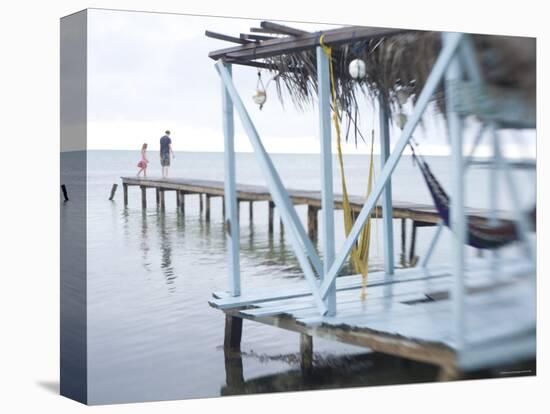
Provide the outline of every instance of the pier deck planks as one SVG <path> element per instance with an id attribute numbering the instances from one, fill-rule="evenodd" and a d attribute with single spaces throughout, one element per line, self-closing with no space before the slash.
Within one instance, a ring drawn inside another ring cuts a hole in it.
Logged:
<path id="1" fill-rule="evenodd" d="M 121 177 L 124 186 L 136 186 L 169 190 L 177 190 L 190 193 L 206 194 L 212 196 L 224 196 L 224 182 L 220 181 L 184 178 L 161 178 Z M 431 205 L 407 202 L 393 201 L 393 218 L 410 219 L 417 221 L 435 224 L 439 219 L 436 209 Z M 263 186 L 247 184 L 237 184 L 237 198 L 241 201 L 273 201 L 267 187 Z M 321 209 L 321 191 L 287 189 L 289 195 L 294 205 L 306 205 Z M 365 201 L 365 197 L 350 195 L 350 204 L 353 211 L 359 212 Z M 343 200 L 341 194 L 334 194 L 334 209 L 343 209 Z M 486 217 L 489 213 L 480 209 L 468 209 L 468 214 Z M 373 212 L 372 217 L 382 218 L 382 210 L 379 204 Z"/>
<path id="2" fill-rule="evenodd" d="M 534 271 L 532 264 L 522 260 L 508 260 L 501 263 L 497 278 L 489 261 L 476 259 L 468 263 L 465 279 L 467 290 L 466 338 L 467 348 L 457 353 L 453 336 L 452 302 L 443 293 L 448 293 L 452 286 L 452 275 L 448 266 L 440 266 L 427 270 L 420 268 L 398 270 L 393 278 L 387 279 L 382 271 L 369 275 L 366 301 L 360 299 L 361 277 L 357 275 L 337 278 L 337 315 L 332 317 L 320 315 L 305 284 L 296 284 L 286 289 L 272 289 L 270 300 L 267 291 L 249 293 L 245 296 L 235 297 L 219 292 L 215 293 L 210 305 L 234 316 L 310 335 L 367 347 L 374 350 L 441 366 L 443 371 L 452 372 L 464 367 L 474 369 L 489 364 L 507 363 L 514 359 L 533 357 L 535 350 L 535 304 L 532 284 L 527 276 Z M 444 299 L 430 301 L 431 296 Z M 468 359 L 470 349 L 474 357 Z"/>

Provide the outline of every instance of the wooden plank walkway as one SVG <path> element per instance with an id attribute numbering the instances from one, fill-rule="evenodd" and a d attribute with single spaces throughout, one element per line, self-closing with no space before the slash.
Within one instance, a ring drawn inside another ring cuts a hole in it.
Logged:
<path id="1" fill-rule="evenodd" d="M 136 186 L 141 188 L 142 206 L 147 207 L 146 189 L 152 188 L 156 190 L 156 202 L 161 209 L 165 208 L 164 191 L 177 191 L 177 205 L 181 210 L 185 210 L 185 194 L 196 194 L 200 195 L 201 211 L 204 207 L 206 219 L 210 220 L 210 197 L 224 197 L 224 181 L 181 178 L 159 178 L 121 177 L 124 191 L 124 204 L 128 205 L 128 187 Z M 434 205 L 397 201 L 393 201 L 393 210 L 392 215 L 393 219 L 411 220 L 419 226 L 426 225 L 434 225 L 440 220 Z M 316 239 L 318 231 L 318 212 L 321 208 L 321 191 L 288 189 L 291 200 L 296 205 L 308 205 L 308 231 L 311 238 Z M 265 201 L 269 203 L 269 230 L 273 231 L 273 213 L 274 205 L 271 195 L 265 186 L 245 184 L 237 184 L 237 197 L 240 202 L 250 202 L 250 214 L 252 218 L 252 202 Z M 352 211 L 358 214 L 363 206 L 365 198 L 360 196 L 350 195 L 350 203 Z M 469 208 L 467 214 L 487 217 L 489 213 L 485 210 Z M 334 194 L 334 209 L 343 209 L 342 194 Z M 379 204 L 373 211 L 372 216 L 378 218 L 382 218 L 382 210 Z M 206 199 L 203 205 L 203 193 Z M 417 230 L 414 225 L 413 231 Z"/>
<path id="2" fill-rule="evenodd" d="M 452 283 L 450 267 L 441 266 L 430 269 L 416 268 L 397 270 L 393 277 L 387 277 L 382 271 L 369 275 L 366 301 L 360 300 L 361 278 L 357 275 L 337 278 L 337 316 L 320 316 L 305 282 L 283 290 L 246 293 L 237 298 L 223 292 L 217 292 L 209 303 L 232 317 L 247 319 L 308 335 L 366 347 L 373 350 L 440 366 L 442 379 L 452 379 L 460 370 L 473 369 L 534 357 L 535 345 L 536 306 L 531 282 L 527 276 L 534 271 L 532 264 L 522 260 L 502 261 L 496 274 L 489 261 L 475 260 L 468 264 L 465 279 L 467 294 L 466 338 L 467 348 L 458 353 L 453 336 L 452 302 L 448 298 Z"/>

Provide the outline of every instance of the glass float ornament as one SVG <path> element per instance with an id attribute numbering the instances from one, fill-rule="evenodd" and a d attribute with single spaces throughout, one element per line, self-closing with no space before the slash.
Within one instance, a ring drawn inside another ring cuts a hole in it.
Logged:
<path id="1" fill-rule="evenodd" d="M 263 90 L 258 89 L 255 94 L 255 95 L 252 96 L 253 101 L 258 105 L 259 105 L 259 109 L 261 110 L 263 106 L 267 99 L 266 92 Z"/>
<path id="2" fill-rule="evenodd" d="M 358 80 L 363 79 L 366 75 L 366 66 L 365 62 L 361 59 L 354 59 L 354 60 L 350 62 L 348 69 L 351 77 L 354 79 Z"/>
<path id="3" fill-rule="evenodd" d="M 257 73 L 258 77 L 256 88 L 256 93 L 252 97 L 253 101 L 258 105 L 259 105 L 259 109 L 261 110 L 267 99 L 266 90 L 264 83 L 263 83 L 260 70 L 259 69 Z"/>

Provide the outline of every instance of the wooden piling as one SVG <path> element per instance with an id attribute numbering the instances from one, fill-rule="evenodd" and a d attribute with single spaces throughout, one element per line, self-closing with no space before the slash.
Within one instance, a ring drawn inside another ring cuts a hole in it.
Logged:
<path id="1" fill-rule="evenodd" d="M 128 205 L 128 185 L 125 183 L 123 183 L 123 190 L 124 206 L 127 207 Z"/>
<path id="2" fill-rule="evenodd" d="M 308 219 L 308 234 L 309 238 L 313 241 L 316 241 L 318 237 L 318 211 L 319 209 L 311 205 L 308 205 L 307 215 Z"/>
<path id="3" fill-rule="evenodd" d="M 300 363 L 301 369 L 303 374 L 309 374 L 313 367 L 313 343 L 312 336 L 308 335 L 304 333 L 300 333 L 300 354 L 301 358 Z"/>
<path id="4" fill-rule="evenodd" d="M 204 209 L 202 193 L 197 194 L 199 195 L 199 201 L 200 207 L 199 212 L 201 216 Z"/>
<path id="5" fill-rule="evenodd" d="M 211 203 L 211 197 L 209 194 L 205 194 L 205 217 L 206 221 L 210 221 Z"/>
<path id="6" fill-rule="evenodd" d="M 243 363 L 241 354 L 224 348 L 224 357 L 226 377 L 226 381 L 227 387 L 231 390 L 236 393 L 242 393 L 242 388 L 245 384 L 244 377 Z"/>
<path id="7" fill-rule="evenodd" d="M 68 198 L 67 190 L 65 184 L 62 184 L 61 186 L 62 194 L 63 192 L 64 202 L 70 201 L 69 200 L 69 196 Z"/>
<path id="8" fill-rule="evenodd" d="M 253 202 L 254 201 L 250 200 L 249 205 L 249 219 L 251 223 L 253 220 Z"/>
<path id="9" fill-rule="evenodd" d="M 165 190 L 161 189 L 159 194 L 160 196 L 160 208 L 161 210 L 165 210 Z"/>
<path id="10" fill-rule="evenodd" d="M 225 205 L 225 197 L 223 196 L 221 197 L 222 203 L 222 216 L 225 221 L 226 214 Z"/>
<path id="11" fill-rule="evenodd" d="M 237 221 L 241 222 L 240 221 L 240 212 L 241 200 L 239 199 L 237 199 Z"/>
<path id="12" fill-rule="evenodd" d="M 268 230 L 269 234 L 273 234 L 273 230 L 274 214 L 274 209 L 275 205 L 274 202 L 270 201 L 268 203 Z"/>
<path id="13" fill-rule="evenodd" d="M 146 189 L 146 187 L 142 186 L 140 186 L 141 190 L 141 200 L 142 208 L 145 209 L 147 208 Z"/>
<path id="14" fill-rule="evenodd" d="M 401 264 L 405 266 L 406 256 L 406 219 L 402 217 L 401 222 Z"/>
<path id="15" fill-rule="evenodd" d="M 185 214 L 185 192 L 180 190 L 176 191 L 179 195 L 178 201 L 179 205 L 179 209 L 182 214 Z"/>
<path id="16" fill-rule="evenodd" d="M 159 207 L 160 203 L 160 190 L 159 188 L 155 188 L 156 204 L 157 207 Z"/>
<path id="17" fill-rule="evenodd" d="M 242 336 L 242 332 L 243 318 L 233 316 L 226 313 L 225 318 L 225 326 L 224 349 L 229 350 L 240 351 L 240 348 Z"/>
<path id="18" fill-rule="evenodd" d="M 417 228 L 418 226 L 416 221 L 413 221 L 413 224 L 411 236 L 411 243 L 409 253 L 409 264 L 413 267 L 416 263 L 417 259 L 415 254 L 416 242 Z"/>
<path id="19" fill-rule="evenodd" d="M 114 198 L 118 185 L 119 184 L 114 183 L 112 186 L 112 188 L 110 194 L 109 200 L 112 201 Z"/>

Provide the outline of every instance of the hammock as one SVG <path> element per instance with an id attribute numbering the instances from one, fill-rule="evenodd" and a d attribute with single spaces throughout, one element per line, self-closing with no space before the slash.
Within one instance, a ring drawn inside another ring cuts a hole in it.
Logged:
<path id="1" fill-rule="evenodd" d="M 519 238 L 518 230 L 515 223 L 510 221 L 505 221 L 495 226 L 491 225 L 487 218 L 476 216 L 468 216 L 468 231 L 466 244 L 479 249 L 496 249 L 518 240 Z M 428 165 L 421 155 L 415 153 L 413 146 L 410 145 L 414 159 L 419 167 L 432 197 L 439 215 L 446 226 L 450 227 L 449 213 L 450 199 L 446 192 L 431 171 Z"/>

